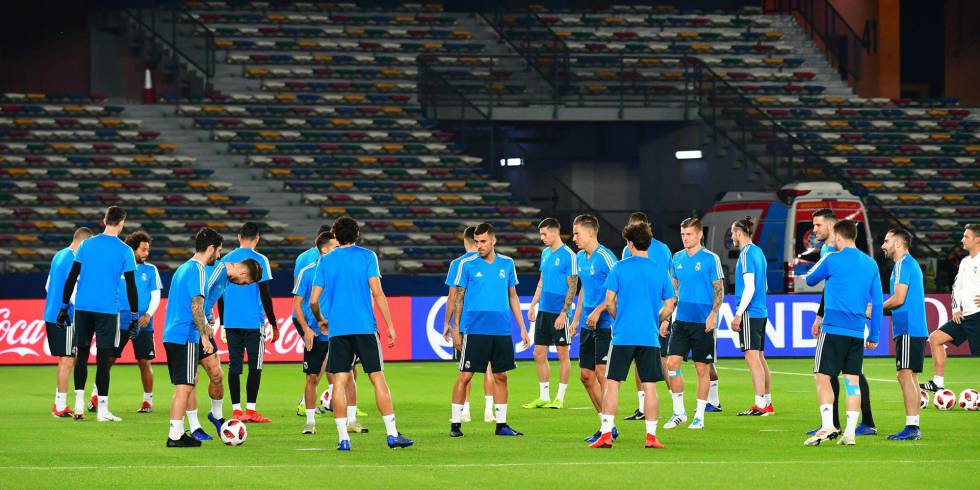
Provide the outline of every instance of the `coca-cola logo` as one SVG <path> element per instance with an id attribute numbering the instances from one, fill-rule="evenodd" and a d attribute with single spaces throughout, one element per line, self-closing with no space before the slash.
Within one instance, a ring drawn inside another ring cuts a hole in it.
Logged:
<path id="1" fill-rule="evenodd" d="M 7 354 L 15 354 L 23 357 L 32 356 L 50 355 L 46 342 L 45 322 L 40 319 L 11 319 L 12 313 L 11 308 L 1 307 L 0 312 L 0 346 L 4 346 L 0 351 L 0 355 Z"/>

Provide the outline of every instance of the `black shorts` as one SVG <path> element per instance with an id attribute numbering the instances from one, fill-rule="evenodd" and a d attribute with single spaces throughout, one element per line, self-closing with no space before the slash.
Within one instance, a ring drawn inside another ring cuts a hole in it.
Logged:
<path id="1" fill-rule="evenodd" d="M 579 367 L 582 369 L 595 370 L 596 362 L 595 363 L 596 345 L 596 331 L 587 327 L 581 327 L 579 337 L 580 341 L 579 354 Z"/>
<path id="2" fill-rule="evenodd" d="M 314 339 L 311 350 L 307 351 L 304 344 L 303 357 L 303 372 L 310 375 L 318 375 L 325 369 L 327 357 L 329 349 L 329 341 L 323 341 Z"/>
<path id="3" fill-rule="evenodd" d="M 834 334 L 821 333 L 818 338 L 814 363 L 814 373 L 826 374 L 831 377 L 837 377 L 841 373 L 848 375 L 863 375 L 863 361 L 865 345 L 864 339 Z"/>
<path id="4" fill-rule="evenodd" d="M 76 310 L 74 317 L 74 326 L 75 346 L 78 352 L 88 352 L 94 334 L 96 341 L 97 349 L 114 349 L 118 347 L 120 338 L 120 332 L 118 327 L 119 321 L 117 314 L 108 314 L 88 311 Z"/>
<path id="5" fill-rule="evenodd" d="M 153 333 L 142 329 L 132 341 L 135 358 L 138 360 L 151 360 L 155 358 L 155 350 Z M 120 341 L 115 353 L 114 357 L 121 357 L 125 347 L 130 340 L 129 329 L 120 332 Z"/>
<path id="6" fill-rule="evenodd" d="M 705 332 L 706 325 L 702 323 L 681 322 L 677 321 L 672 327 L 667 351 L 669 356 L 680 356 L 687 359 L 690 352 L 694 362 L 709 364 L 713 363 L 716 357 L 716 337 L 714 329 L 710 334 Z"/>
<path id="7" fill-rule="evenodd" d="M 980 356 L 980 313 L 975 313 L 964 317 L 960 324 L 950 321 L 943 325 L 940 330 L 952 337 L 952 343 L 957 346 L 961 345 L 965 341 L 969 341 L 971 354 L 973 357 Z"/>
<path id="8" fill-rule="evenodd" d="M 58 357 L 74 357 L 76 350 L 74 344 L 74 325 L 60 326 L 55 323 L 46 322 L 45 327 L 48 347 L 51 355 Z"/>
<path id="9" fill-rule="evenodd" d="M 659 336 L 659 342 L 661 346 L 661 354 L 660 352 L 661 357 L 668 357 L 668 348 L 670 341 L 671 336 L 672 338 L 672 326 L 668 328 L 668 332 L 667 336 Z M 657 327 L 659 332 L 659 325 L 658 327 Z"/>
<path id="10" fill-rule="evenodd" d="M 262 331 L 258 329 L 240 329 L 226 328 L 226 334 L 229 356 L 229 373 L 234 374 L 241 374 L 243 371 L 243 361 L 247 350 L 249 370 L 261 370 L 263 365 L 264 351 L 264 343 L 262 337 Z"/>
<path id="11" fill-rule="evenodd" d="M 598 328 L 595 332 L 595 365 L 607 365 L 610 348 L 612 333 L 611 328 Z"/>
<path id="12" fill-rule="evenodd" d="M 211 356 L 218 356 L 218 349 L 217 344 L 213 336 L 208 338 L 212 347 L 212 351 L 209 353 L 205 353 L 203 349 L 203 342 L 198 342 L 199 349 L 199 353 L 198 355 L 200 360 L 204 359 Z"/>
<path id="13" fill-rule="evenodd" d="M 165 342 L 164 345 L 167 356 L 168 367 L 171 383 L 176 386 L 179 385 L 196 385 L 197 375 L 197 368 L 199 361 L 199 342 L 190 342 L 182 344 Z"/>
<path id="14" fill-rule="evenodd" d="M 764 353 L 765 345 L 765 333 L 767 321 L 767 317 L 755 318 L 750 318 L 747 313 L 743 313 L 742 317 L 740 334 L 741 350 L 744 352 L 750 350 L 757 350 Z"/>
<path id="15" fill-rule="evenodd" d="M 568 346 L 570 342 L 571 328 L 570 324 L 571 320 L 567 321 L 565 328 L 560 330 L 555 330 L 554 324 L 559 314 L 544 312 L 539 310 L 534 327 L 534 345 L 551 346 Z"/>
<path id="16" fill-rule="evenodd" d="M 912 337 L 906 334 L 894 338 L 894 342 L 896 363 L 896 370 L 911 370 L 915 373 L 921 373 L 923 369 L 924 359 L 924 349 L 927 339 L 924 337 Z"/>
<path id="17" fill-rule="evenodd" d="M 329 341 L 329 354 L 326 365 L 328 373 L 339 373 L 351 371 L 358 360 L 360 360 L 363 371 L 367 374 L 384 370 L 380 339 L 377 333 L 372 334 L 355 334 L 332 336 Z"/>
<path id="18" fill-rule="evenodd" d="M 462 353 L 459 363 L 459 370 L 465 372 L 484 373 L 490 364 L 493 373 L 507 372 L 516 368 L 513 341 L 510 335 L 465 334 L 463 338 Z"/>
<path id="19" fill-rule="evenodd" d="M 647 383 L 663 381 L 664 377 L 661 364 L 659 347 L 623 345 L 623 346 L 612 345 L 609 350 L 608 361 L 607 379 L 620 382 L 624 381 L 628 376 L 631 364 L 635 362 L 638 376 L 641 383 Z"/>

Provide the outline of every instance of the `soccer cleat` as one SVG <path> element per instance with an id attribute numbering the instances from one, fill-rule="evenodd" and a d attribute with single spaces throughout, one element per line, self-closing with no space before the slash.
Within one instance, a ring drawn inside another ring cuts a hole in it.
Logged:
<path id="1" fill-rule="evenodd" d="M 618 429 L 614 426 L 612 430 L 612 434 L 613 440 L 619 439 L 618 438 L 619 434 Z"/>
<path id="2" fill-rule="evenodd" d="M 216 430 L 220 435 L 221 432 L 221 428 L 225 422 L 224 418 L 219 419 L 215 418 L 209 411 L 208 416 L 208 420 L 215 426 Z"/>
<path id="3" fill-rule="evenodd" d="M 264 417 L 254 410 L 246 410 L 246 414 L 248 418 L 246 421 L 256 423 L 269 423 L 272 421 L 269 419 Z"/>
<path id="4" fill-rule="evenodd" d="M 686 413 L 682 414 L 674 414 L 669 421 L 666 422 L 663 426 L 664 429 L 672 429 L 684 423 L 688 420 Z"/>
<path id="5" fill-rule="evenodd" d="M 305 416 L 305 411 L 306 407 L 304 402 L 302 402 L 297 405 L 296 410 L 296 415 L 299 416 Z"/>
<path id="6" fill-rule="evenodd" d="M 589 445 L 589 448 L 613 448 L 613 439 L 611 433 L 602 433 L 598 439 Z"/>
<path id="7" fill-rule="evenodd" d="M 247 412 L 245 413 L 244 413 L 240 410 L 233 410 L 233 414 L 232 418 L 244 422 L 249 422 L 250 420 L 250 416 Z"/>
<path id="8" fill-rule="evenodd" d="M 322 406 L 318 406 L 316 409 L 316 414 L 321 415 L 325 415 L 330 411 L 326 409 L 326 408 Z"/>
<path id="9" fill-rule="evenodd" d="M 698 418 L 694 418 L 692 422 L 688 427 L 689 429 L 693 429 L 697 430 L 700 429 L 704 429 L 704 423 L 702 419 Z"/>
<path id="10" fill-rule="evenodd" d="M 404 448 L 412 446 L 414 443 L 414 441 L 403 436 L 399 432 L 399 434 L 395 436 L 387 435 L 387 444 L 389 448 Z"/>
<path id="11" fill-rule="evenodd" d="M 345 440 L 340 441 L 337 446 L 337 450 L 340 451 L 351 451 L 351 447 L 350 440 L 345 439 Z"/>
<path id="12" fill-rule="evenodd" d="M 106 415 L 97 415 L 96 422 L 120 422 L 123 420 L 119 417 L 114 415 L 110 412 L 106 412 Z"/>
<path id="13" fill-rule="evenodd" d="M 856 435 L 859 436 L 877 435 L 877 431 L 875 427 L 868 426 L 862 423 L 856 427 Z"/>
<path id="14" fill-rule="evenodd" d="M 753 406 L 737 414 L 737 416 L 765 416 L 765 411 L 757 406 L 753 405 Z"/>
<path id="15" fill-rule="evenodd" d="M 136 412 L 139 413 L 152 413 L 153 409 L 152 404 L 148 402 L 144 401 L 143 401 L 140 407 Z"/>
<path id="16" fill-rule="evenodd" d="M 584 439 L 584 442 L 591 443 L 589 444 L 596 442 L 600 437 L 602 432 L 597 430 L 593 435 Z"/>
<path id="17" fill-rule="evenodd" d="M 85 416 L 83 412 L 77 411 L 73 413 L 73 417 L 75 421 L 83 421 L 85 420 Z"/>
<path id="18" fill-rule="evenodd" d="M 200 447 L 202 442 L 191 437 L 185 432 L 178 440 L 173 440 L 168 437 L 166 444 L 166 447 L 170 448 L 181 447 Z"/>
<path id="19" fill-rule="evenodd" d="M 919 427 L 906 426 L 901 432 L 887 436 L 887 440 L 921 440 L 921 433 Z"/>
<path id="20" fill-rule="evenodd" d="M 91 396 L 87 405 L 87 411 L 93 413 L 97 411 L 97 406 L 98 400 L 97 396 L 92 395 L 94 396 Z"/>
<path id="21" fill-rule="evenodd" d="M 717 406 L 710 403 L 706 405 L 705 410 L 706 413 L 713 412 L 721 412 L 723 411 L 721 406 L 719 403 Z"/>
<path id="22" fill-rule="evenodd" d="M 308 423 L 306 424 L 305 424 L 301 434 L 311 434 L 309 435 L 315 434 L 316 430 L 315 428 L 315 424 Z"/>
<path id="23" fill-rule="evenodd" d="M 853 435 L 847 435 L 845 434 L 840 437 L 837 442 L 837 445 L 856 445 L 856 437 Z"/>
<path id="24" fill-rule="evenodd" d="M 810 435 L 810 436 L 814 435 L 818 432 L 819 432 L 822 427 L 819 427 L 817 428 L 807 432 L 806 435 Z M 839 428 L 835 428 L 836 432 L 839 433 L 840 433 L 840 429 Z M 836 437 L 836 436 L 837 435 L 833 436 Z"/>
<path id="25" fill-rule="evenodd" d="M 459 423 L 451 423 L 451 426 L 450 437 L 461 437 L 464 435 L 461 430 L 461 424 Z"/>
<path id="26" fill-rule="evenodd" d="M 191 433 L 191 435 L 195 440 L 200 441 L 210 441 L 214 439 L 204 431 L 203 428 L 198 428 Z"/>
<path id="27" fill-rule="evenodd" d="M 369 414 L 359 409 L 357 409 L 356 414 L 359 417 L 365 417 Z"/>
<path id="28" fill-rule="evenodd" d="M 769 403 L 765 408 L 760 410 L 763 412 L 762 416 L 771 416 L 775 414 L 774 407 L 772 403 Z"/>
<path id="29" fill-rule="evenodd" d="M 841 434 L 835 429 L 821 429 L 815 434 L 809 438 L 804 441 L 804 446 L 818 446 L 823 442 L 832 440 L 838 437 Z"/>
<path id="30" fill-rule="evenodd" d="M 665 446 L 658 440 L 656 436 L 648 433 L 646 436 L 645 448 L 652 448 L 661 449 Z"/>
<path id="31" fill-rule="evenodd" d="M 468 412 L 464 412 L 461 416 L 461 421 L 465 423 L 468 423 L 472 421 L 472 418 L 470 413 Z"/>
<path id="32" fill-rule="evenodd" d="M 351 422 L 347 424 L 347 429 L 349 433 L 367 433 L 370 431 L 360 423 L 356 421 L 355 422 Z"/>
<path id="33" fill-rule="evenodd" d="M 76 414 L 71 409 L 66 406 L 66 408 L 60 411 L 56 410 L 56 406 L 53 406 L 51 412 L 52 416 L 59 418 L 65 418 L 72 417 Z"/>
<path id="34" fill-rule="evenodd" d="M 936 384 L 933 380 L 931 380 L 925 383 L 922 383 L 919 385 L 920 389 L 932 392 L 942 391 L 944 387 Z"/>
<path id="35" fill-rule="evenodd" d="M 544 408 L 555 409 L 562 409 L 563 407 L 563 400 L 561 400 L 556 398 L 543 407 Z"/>
<path id="36" fill-rule="evenodd" d="M 526 409 L 544 408 L 551 402 L 548 400 L 537 399 L 522 405 L 522 407 Z"/>
<path id="37" fill-rule="evenodd" d="M 644 414 L 640 409 L 636 409 L 633 414 L 624 418 L 624 420 L 642 420 L 646 419 Z"/>
<path id="38" fill-rule="evenodd" d="M 523 433 L 515 430 L 506 424 L 499 424 L 495 431 L 495 435 L 502 436 L 523 436 Z"/>

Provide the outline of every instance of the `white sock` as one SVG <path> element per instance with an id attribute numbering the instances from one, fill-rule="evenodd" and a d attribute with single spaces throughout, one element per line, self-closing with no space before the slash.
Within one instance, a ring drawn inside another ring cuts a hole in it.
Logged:
<path id="1" fill-rule="evenodd" d="M 494 398 L 491 394 L 490 396 L 485 396 L 485 414 L 490 415 L 492 416 L 494 412 L 493 413 Z"/>
<path id="2" fill-rule="evenodd" d="M 709 387 L 708 398 L 708 402 L 716 407 L 720 405 L 720 402 L 718 390 L 718 380 L 714 381 L 710 381 Z"/>
<path id="3" fill-rule="evenodd" d="M 104 416 L 109 414 L 108 405 L 108 396 L 97 396 L 97 401 L 98 399 L 97 406 L 98 406 L 97 413 L 100 416 Z"/>
<path id="4" fill-rule="evenodd" d="M 151 404 L 153 403 L 153 394 L 151 393 L 144 392 L 144 396 L 143 400 L 148 403 Z"/>
<path id="5" fill-rule="evenodd" d="M 188 422 L 191 433 L 198 429 L 202 428 L 198 418 L 198 410 L 187 410 L 186 415 Z"/>
<path id="6" fill-rule="evenodd" d="M 315 417 L 316 409 L 306 409 L 306 423 L 309 424 L 315 424 Z"/>
<path id="7" fill-rule="evenodd" d="M 757 408 L 763 409 L 767 407 L 767 405 L 768 405 L 764 396 L 757 395 L 756 397 L 755 395 L 755 404 Z"/>
<path id="8" fill-rule="evenodd" d="M 392 414 L 382 416 L 385 426 L 387 435 L 389 436 L 396 437 L 398 434 L 395 421 L 395 416 L 392 412 Z"/>
<path id="9" fill-rule="evenodd" d="M 695 415 L 694 414 L 695 419 L 701 419 L 703 422 L 706 407 L 708 402 L 707 400 L 698 399 L 696 408 Z"/>
<path id="10" fill-rule="evenodd" d="M 600 414 L 600 419 L 601 423 L 600 428 L 600 432 L 604 434 L 611 433 L 614 426 L 614 415 L 604 414 Z"/>
<path id="11" fill-rule="evenodd" d="M 544 401 L 550 400 L 550 384 L 547 382 L 539 382 L 539 399 Z"/>
<path id="12" fill-rule="evenodd" d="M 645 392 L 643 391 L 639 391 L 637 392 L 638 396 L 638 409 L 641 413 L 644 411 L 645 397 Z"/>
<path id="13" fill-rule="evenodd" d="M 349 437 L 347 429 L 347 418 L 343 417 L 341 418 L 336 418 L 335 421 L 338 432 L 339 440 L 341 442 L 345 440 L 349 440 Z"/>
<path id="14" fill-rule="evenodd" d="M 671 396 L 673 404 L 673 412 L 675 415 L 686 414 L 686 411 L 684 405 L 684 392 L 675 393 L 671 392 Z"/>
<path id="15" fill-rule="evenodd" d="M 184 430 L 183 419 L 178 420 L 170 420 L 169 437 L 172 440 L 177 440 L 181 438 L 185 431 Z"/>
<path id="16" fill-rule="evenodd" d="M 219 399 L 217 400 L 211 400 L 211 413 L 213 417 L 219 420 L 223 418 L 223 399 Z"/>
<path id="17" fill-rule="evenodd" d="M 467 416 L 469 416 L 470 412 L 470 403 L 471 402 L 467 401 L 463 403 L 463 413 Z"/>
<path id="18" fill-rule="evenodd" d="M 944 387 L 944 376 L 936 375 L 934 375 L 932 380 L 935 385 L 942 387 Z"/>
<path id="19" fill-rule="evenodd" d="M 75 413 L 84 413 L 84 402 L 85 398 L 84 389 L 80 390 L 75 390 Z"/>
<path id="20" fill-rule="evenodd" d="M 242 410 L 241 405 L 240 403 L 237 403 L 233 404 L 233 411 L 237 411 L 241 412 Z"/>
<path id="21" fill-rule="evenodd" d="M 55 403 L 55 409 L 58 411 L 62 411 L 66 409 L 67 401 L 67 393 L 56 392 Z"/>
<path id="22" fill-rule="evenodd" d="M 567 390 L 568 386 L 567 384 L 559 383 L 558 388 L 558 390 L 556 396 L 556 400 L 558 400 L 563 401 Z"/>
<path id="23" fill-rule="evenodd" d="M 463 404 L 457 404 L 453 403 L 451 406 L 451 423 L 461 423 L 463 408 Z"/>
<path id="24" fill-rule="evenodd" d="M 918 415 L 914 416 L 907 416 L 906 419 L 906 425 L 909 426 L 913 426 L 918 427 L 919 425 L 919 418 L 921 418 Z"/>
<path id="25" fill-rule="evenodd" d="M 765 398 L 766 406 L 768 406 L 772 404 L 772 398 L 771 393 L 767 393 L 763 395 L 764 400 Z"/>
<path id="26" fill-rule="evenodd" d="M 835 428 L 833 424 L 833 404 L 821 404 L 819 408 L 820 412 L 821 420 L 821 429 L 833 430 Z"/>
<path id="27" fill-rule="evenodd" d="M 507 423 L 507 409 L 508 405 L 505 403 L 503 404 L 495 404 L 495 419 L 496 423 Z"/>
<path id="28" fill-rule="evenodd" d="M 247 403 L 246 406 L 247 410 L 250 411 L 255 411 L 256 407 L 256 403 Z"/>
<path id="29" fill-rule="evenodd" d="M 350 404 L 347 408 L 347 418 L 350 424 L 351 423 L 356 423 L 357 421 L 357 410 L 356 406 L 351 406 Z"/>
<path id="30" fill-rule="evenodd" d="M 844 434 L 852 437 L 855 436 L 856 427 L 859 415 L 859 411 L 846 411 L 846 425 L 845 429 Z"/>
<path id="31" fill-rule="evenodd" d="M 648 434 L 656 436 L 658 422 L 655 418 L 654 420 L 645 420 L 646 430 Z"/>

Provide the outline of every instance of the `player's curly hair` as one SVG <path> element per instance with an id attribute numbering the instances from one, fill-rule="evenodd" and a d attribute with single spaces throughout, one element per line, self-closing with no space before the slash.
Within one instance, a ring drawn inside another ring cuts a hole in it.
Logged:
<path id="1" fill-rule="evenodd" d="M 205 252 L 209 246 L 220 247 L 223 243 L 223 236 L 216 231 L 208 227 L 203 227 L 196 233 L 194 238 L 195 242 L 195 248 L 196 252 Z"/>
<path id="2" fill-rule="evenodd" d="M 348 216 L 340 216 L 334 223 L 332 229 L 335 237 L 340 245 L 346 245 L 355 243 L 359 237 L 359 226 L 356 220 Z"/>
<path id="3" fill-rule="evenodd" d="M 648 250 L 652 240 L 652 229 L 649 223 L 639 222 L 638 222 L 627 225 L 622 232 L 622 237 L 629 242 L 631 242 L 636 249 L 642 251 Z"/>
<path id="4" fill-rule="evenodd" d="M 148 243 L 152 243 L 152 238 L 146 231 L 138 230 L 131 233 L 125 237 L 124 242 L 131 248 L 135 251 L 139 248 L 140 244 L 144 242 Z"/>

